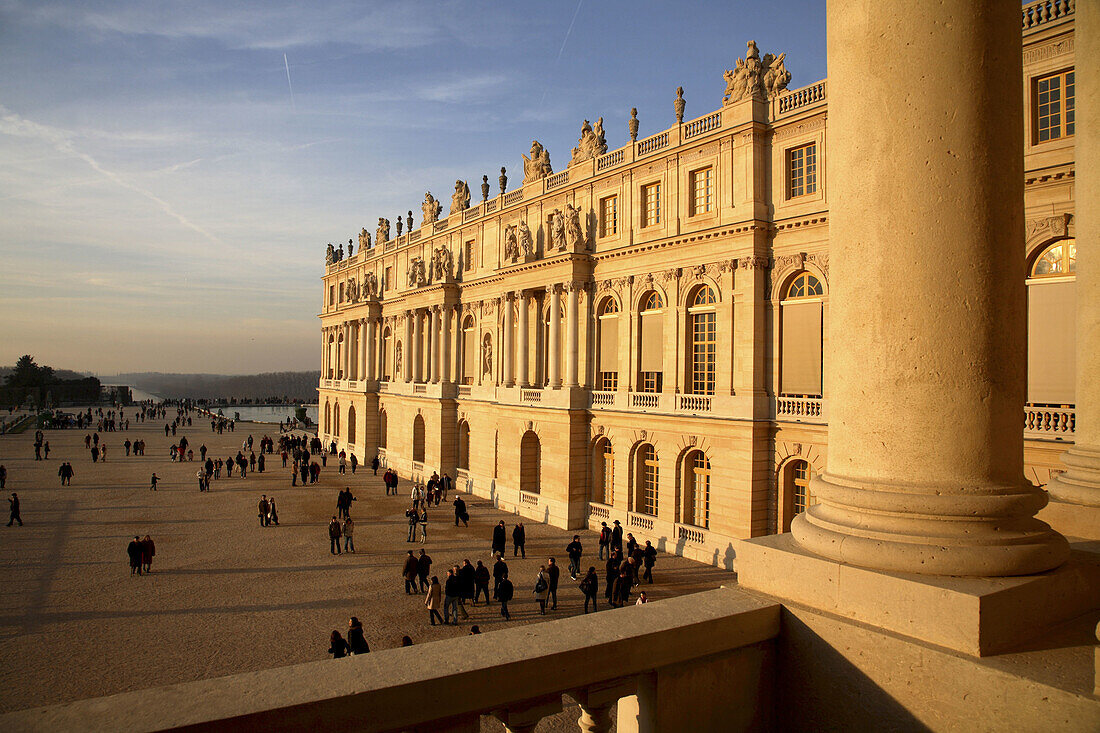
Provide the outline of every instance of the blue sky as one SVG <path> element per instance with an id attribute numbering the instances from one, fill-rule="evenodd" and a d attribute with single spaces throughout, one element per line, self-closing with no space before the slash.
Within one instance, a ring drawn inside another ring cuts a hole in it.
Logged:
<path id="1" fill-rule="evenodd" d="M 483 173 L 494 185 L 503 164 L 514 183 L 520 178 L 520 156 L 536 137 L 549 149 L 556 170 L 564 166 L 584 120 L 602 116 L 611 150 L 626 143 L 629 109 L 638 107 L 642 138 L 671 125 L 676 86 L 684 86 L 688 120 L 721 106 L 723 75 L 753 38 L 763 52 L 784 53 L 794 89 L 825 77 L 824 0 L 791 2 L 364 2 L 71 2 L 0 0 L 0 364 L 11 364 L 24 352 L 56 367 L 112 373 L 121 371 L 254 372 L 316 368 L 323 254 L 326 243 L 345 241 L 361 229 L 410 209 L 416 212 L 427 188 L 446 202 L 457 178 L 468 180 L 477 200 Z"/>

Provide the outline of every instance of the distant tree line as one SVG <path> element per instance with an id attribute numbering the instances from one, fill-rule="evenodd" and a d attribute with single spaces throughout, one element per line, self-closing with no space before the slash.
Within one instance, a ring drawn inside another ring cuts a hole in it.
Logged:
<path id="1" fill-rule="evenodd" d="M 320 371 L 302 372 L 276 372 L 251 375 L 184 374 L 164 373 L 139 373 L 121 374 L 111 379 L 169 399 L 192 399 L 206 403 L 247 404 L 279 404 L 284 403 L 315 402 Z"/>
<path id="2" fill-rule="evenodd" d="M 64 371 L 55 371 L 52 367 L 37 364 L 31 355 L 22 355 L 14 367 L 1 369 L 5 374 L 4 384 L 0 389 L 0 406 L 13 407 L 23 405 L 54 406 L 66 403 L 86 403 L 97 402 L 101 395 L 101 383 L 97 378 Z"/>

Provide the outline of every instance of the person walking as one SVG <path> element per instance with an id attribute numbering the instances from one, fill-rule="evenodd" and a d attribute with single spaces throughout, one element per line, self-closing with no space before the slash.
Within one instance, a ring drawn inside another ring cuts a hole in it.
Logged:
<path id="1" fill-rule="evenodd" d="M 431 625 L 436 625 L 436 619 L 439 619 L 440 624 L 444 624 L 445 622 L 439 611 L 443 604 L 442 597 L 442 591 L 438 577 L 434 576 L 431 579 L 431 583 L 426 593 L 425 604 L 429 612 L 429 618 Z"/>
<path id="2" fill-rule="evenodd" d="M 455 519 L 455 526 L 457 527 L 460 521 L 462 522 L 464 527 L 468 527 L 468 522 L 469 516 L 467 512 L 466 504 L 460 496 L 457 496 L 453 502 Z"/>
<path id="3" fill-rule="evenodd" d="M 508 568 L 500 553 L 498 553 L 492 570 L 493 580 L 494 578 L 493 598 L 499 600 L 499 590 L 502 579 L 508 574 Z"/>
<path id="4" fill-rule="evenodd" d="M 356 473 L 356 469 L 358 464 L 358 460 L 355 454 L 351 453 L 350 460 L 351 472 L 353 475 Z"/>
<path id="5" fill-rule="evenodd" d="M 560 566 L 557 565 L 554 556 L 548 559 L 548 566 L 546 570 L 549 585 L 548 592 L 549 597 L 552 598 L 552 603 L 551 610 L 556 610 L 557 604 L 557 593 L 560 575 Z"/>
<path id="6" fill-rule="evenodd" d="M 402 572 L 402 576 L 405 582 L 405 590 L 406 594 L 418 594 L 420 591 L 417 584 L 418 574 L 418 562 L 412 550 L 408 550 L 408 555 L 405 560 Z"/>
<path id="7" fill-rule="evenodd" d="M 379 460 L 376 455 L 371 462 L 371 466 L 373 473 L 373 475 L 377 476 L 377 471 L 379 467 Z"/>
<path id="8" fill-rule="evenodd" d="M 346 657 L 350 652 L 350 648 L 348 644 L 337 630 L 333 630 L 331 634 L 329 653 L 336 659 Z"/>
<path id="9" fill-rule="evenodd" d="M 419 518 L 417 502 L 414 501 L 413 505 L 405 513 L 408 523 L 408 531 L 407 542 L 414 542 Z"/>
<path id="10" fill-rule="evenodd" d="M 18 522 L 19 526 L 23 526 L 23 521 L 20 514 L 20 502 L 17 495 L 14 491 L 9 499 L 9 504 L 10 516 L 8 525 L 6 526 L 11 527 L 13 523 Z"/>
<path id="11" fill-rule="evenodd" d="M 423 502 L 417 514 L 417 520 L 421 533 L 421 543 L 426 542 L 427 537 L 428 515 L 426 502 Z"/>
<path id="12" fill-rule="evenodd" d="M 598 552 L 598 560 L 606 560 L 605 555 L 609 555 L 610 551 L 609 547 L 611 538 L 611 531 L 606 522 L 601 522 L 601 528 L 599 537 Z"/>
<path id="13" fill-rule="evenodd" d="M 583 594 L 585 599 L 584 608 L 584 613 L 588 614 L 589 601 L 592 605 L 593 611 L 597 611 L 598 578 L 595 567 L 593 566 L 588 569 L 587 574 L 581 582 L 579 587 Z"/>
<path id="14" fill-rule="evenodd" d="M 512 534 L 514 550 L 513 556 L 522 555 L 522 558 L 525 559 L 525 529 L 523 523 L 519 522 L 513 530 Z"/>
<path id="15" fill-rule="evenodd" d="M 366 642 L 363 629 L 362 624 L 356 616 L 349 619 L 349 627 L 347 641 L 351 655 L 365 654 L 370 652 L 369 646 Z"/>
<path id="16" fill-rule="evenodd" d="M 651 542 L 647 539 L 643 553 L 643 561 L 644 569 L 643 578 L 647 583 L 652 584 L 653 580 L 652 575 L 652 570 L 657 557 L 657 552 L 656 548 L 652 546 Z"/>
<path id="17" fill-rule="evenodd" d="M 489 590 L 489 584 L 491 577 L 489 569 L 484 566 L 482 562 L 478 559 L 474 572 L 475 591 L 474 592 L 473 605 L 477 605 L 478 600 L 483 592 L 485 599 L 485 605 L 489 605 L 490 601 Z"/>
<path id="18" fill-rule="evenodd" d="M 425 548 L 421 548 L 417 560 L 417 574 L 419 586 L 421 591 L 428 591 L 428 577 L 433 560 L 426 552 Z"/>
<path id="19" fill-rule="evenodd" d="M 155 472 L 151 475 L 151 481 L 150 490 L 157 491 L 157 486 L 159 479 Z"/>
<path id="20" fill-rule="evenodd" d="M 503 555 L 505 550 L 506 536 L 506 529 L 504 521 L 502 519 L 495 528 L 494 526 L 491 550 L 491 555 Z"/>
<path id="21" fill-rule="evenodd" d="M 541 614 L 545 615 L 546 611 L 546 605 L 549 595 L 549 583 L 546 577 L 546 570 L 545 566 L 541 566 L 537 574 L 533 592 L 538 602 Z"/>
<path id="22" fill-rule="evenodd" d="M 621 560 L 621 554 L 617 552 L 612 551 L 607 560 L 605 566 L 605 597 L 608 603 L 613 605 L 613 595 L 615 579 L 618 577 Z"/>
<path id="23" fill-rule="evenodd" d="M 500 581 L 497 591 L 497 598 L 501 604 L 501 609 L 500 614 L 506 620 L 510 620 L 510 614 L 507 603 L 512 600 L 514 593 L 514 587 L 512 583 L 508 578 L 507 569 Z"/>
<path id="24" fill-rule="evenodd" d="M 142 575 L 141 554 L 141 542 L 139 537 L 135 536 L 133 540 L 128 544 L 127 551 L 130 565 L 131 575 Z"/>
<path id="25" fill-rule="evenodd" d="M 276 505 L 274 497 L 271 497 L 268 502 L 268 512 L 269 524 L 279 525 L 279 523 Z"/>
<path id="26" fill-rule="evenodd" d="M 621 553 L 623 548 L 622 545 L 623 531 L 618 520 L 613 521 L 614 526 L 611 533 L 610 549 L 613 554 L 616 550 Z"/>
<path id="27" fill-rule="evenodd" d="M 4 465 L 0 464 L 0 490 L 4 489 L 5 487 L 7 475 L 7 470 Z"/>
<path id="28" fill-rule="evenodd" d="M 461 582 L 457 573 L 457 567 L 453 567 L 447 571 L 447 578 L 444 584 L 444 624 L 451 623 L 458 625 L 458 603 L 461 596 Z M 453 623 L 451 620 L 453 615 Z"/>
<path id="29" fill-rule="evenodd" d="M 580 567 L 580 562 L 582 555 L 582 546 L 579 535 L 574 535 L 572 542 L 567 545 L 566 550 L 570 562 L 569 567 L 570 578 L 575 581 L 581 572 Z"/>
<path id="30" fill-rule="evenodd" d="M 141 541 L 141 562 L 144 570 L 147 574 L 151 572 L 151 563 L 152 559 L 155 555 L 155 544 L 148 533 Z"/>
<path id="31" fill-rule="evenodd" d="M 265 495 L 262 495 L 258 503 L 258 515 L 261 528 L 268 526 L 268 521 L 269 503 Z"/>
<path id="32" fill-rule="evenodd" d="M 353 537 L 354 529 L 354 523 L 350 516 L 344 521 L 342 528 L 342 532 L 344 540 L 344 550 L 347 552 L 355 552 Z"/>
<path id="33" fill-rule="evenodd" d="M 341 554 L 340 540 L 342 532 L 340 523 L 336 516 L 333 516 L 329 524 L 328 531 L 330 539 L 330 554 Z"/>

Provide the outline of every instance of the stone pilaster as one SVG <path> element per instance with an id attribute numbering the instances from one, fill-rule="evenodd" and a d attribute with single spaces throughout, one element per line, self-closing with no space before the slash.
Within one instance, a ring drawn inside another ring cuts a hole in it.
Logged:
<path id="1" fill-rule="evenodd" d="M 547 288 L 550 298 L 549 329 L 549 386 L 554 389 L 560 388 L 562 384 L 561 371 L 562 349 L 561 318 L 562 314 L 560 285 L 555 284 Z"/>
<path id="2" fill-rule="evenodd" d="M 504 386 L 510 387 L 515 385 L 514 370 L 515 359 L 514 316 L 512 293 L 507 293 L 501 300 L 501 304 L 504 311 L 503 324 L 503 347 L 504 353 L 502 357 Z"/>
<path id="3" fill-rule="evenodd" d="M 579 293 L 585 284 L 581 282 L 576 281 L 568 283 L 568 295 L 566 313 L 566 368 L 565 387 L 579 387 L 578 374 L 578 329 Z"/>
<path id="4" fill-rule="evenodd" d="M 518 311 L 518 327 L 516 357 L 517 362 L 516 379 L 521 387 L 530 387 L 529 376 L 529 345 L 530 339 L 529 326 L 529 307 L 527 295 L 519 290 L 515 295 Z"/>

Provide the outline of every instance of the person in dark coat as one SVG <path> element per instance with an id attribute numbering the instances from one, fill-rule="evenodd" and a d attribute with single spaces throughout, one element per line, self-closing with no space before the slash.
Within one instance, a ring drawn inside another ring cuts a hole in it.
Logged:
<path id="1" fill-rule="evenodd" d="M 419 556 L 417 559 L 418 568 L 417 569 L 419 586 L 421 591 L 427 591 L 429 587 L 428 581 L 428 577 L 433 560 L 422 547 L 419 552 Z"/>
<path id="2" fill-rule="evenodd" d="M 652 546 L 651 542 L 647 539 L 643 553 L 643 559 L 644 571 L 643 578 L 648 583 L 652 584 L 652 569 L 655 564 L 657 553 L 656 548 Z"/>
<path id="3" fill-rule="evenodd" d="M 457 495 L 453 502 L 455 518 L 455 526 L 457 527 L 460 520 L 464 526 L 468 527 L 468 522 L 469 516 L 467 512 L 466 505 L 462 498 Z"/>
<path id="4" fill-rule="evenodd" d="M 498 552 L 492 571 L 492 575 L 494 580 L 493 598 L 499 600 L 499 589 L 501 581 L 508 573 L 508 566 Z"/>
<path id="5" fill-rule="evenodd" d="M 594 566 L 589 568 L 587 574 L 581 582 L 579 587 L 585 597 L 584 614 L 588 613 L 589 602 L 592 602 L 593 611 L 597 611 L 598 577 Z"/>
<path id="6" fill-rule="evenodd" d="M 614 584 L 616 578 L 618 577 L 619 569 L 622 560 L 621 553 L 617 551 L 612 551 L 605 565 L 605 597 L 610 604 L 613 600 Z"/>
<path id="7" fill-rule="evenodd" d="M 510 620 L 510 615 L 507 604 L 512 598 L 514 594 L 514 587 L 512 583 L 508 578 L 507 569 L 500 581 L 497 591 L 497 597 L 501 604 L 501 614 L 506 620 Z"/>
<path id="8" fill-rule="evenodd" d="M 419 594 L 418 582 L 418 571 L 419 567 L 417 559 L 414 555 L 412 550 L 409 550 L 403 566 L 402 575 L 405 581 L 405 590 L 406 594 Z"/>
<path id="9" fill-rule="evenodd" d="M 372 459 L 371 463 L 371 467 L 373 471 L 373 475 L 377 475 L 377 471 L 379 467 L 379 460 L 377 456 Z"/>
<path id="10" fill-rule="evenodd" d="M 129 544 L 127 548 L 131 572 L 131 576 L 142 574 L 141 566 L 142 553 L 140 537 L 136 536 Z"/>
<path id="11" fill-rule="evenodd" d="M 579 535 L 574 535 L 572 542 L 565 548 L 570 561 L 569 567 L 569 571 L 571 579 L 576 580 L 580 573 L 580 562 L 582 555 L 582 546 Z"/>
<path id="12" fill-rule="evenodd" d="M 332 655 L 334 659 L 342 658 L 348 655 L 350 651 L 350 647 L 337 630 L 333 630 L 330 639 L 330 647 L 328 651 Z"/>
<path id="13" fill-rule="evenodd" d="M 525 559 L 525 529 L 522 522 L 517 524 L 512 533 L 514 549 L 513 556 L 522 555 L 522 558 Z"/>
<path id="14" fill-rule="evenodd" d="M 23 526 L 23 522 L 20 515 L 20 503 L 17 494 L 13 492 L 9 498 L 10 512 L 10 517 L 8 527 L 12 526 L 13 523 L 18 522 L 19 526 Z"/>
<path id="15" fill-rule="evenodd" d="M 506 536 L 506 529 L 504 521 L 502 519 L 493 530 L 492 547 L 492 553 L 501 555 L 505 552 Z"/>
<path id="16" fill-rule="evenodd" d="M 349 628 L 347 641 L 351 654 L 355 655 L 369 653 L 370 649 L 365 639 L 362 625 L 357 617 L 352 617 L 349 621 Z"/>
<path id="17" fill-rule="evenodd" d="M 342 554 L 340 543 L 340 539 L 342 534 L 341 524 L 337 518 L 333 516 L 328 527 L 328 531 L 330 539 L 330 553 L 334 555 L 338 554 Z"/>
<path id="18" fill-rule="evenodd" d="M 489 605 L 490 601 L 489 590 L 489 582 L 491 577 L 489 569 L 484 566 L 482 562 L 478 559 L 474 573 L 475 589 L 473 601 L 475 606 L 481 594 L 484 593 L 485 599 L 485 605 Z"/>
<path id="19" fill-rule="evenodd" d="M 554 557 L 548 558 L 548 565 L 546 569 L 546 573 L 549 585 L 548 590 L 548 600 L 552 600 L 551 610 L 556 610 L 557 604 L 557 593 L 560 574 L 560 566 L 557 565 Z"/>
<path id="20" fill-rule="evenodd" d="M 598 547 L 598 560 L 605 560 L 605 555 L 610 554 L 609 546 L 611 538 L 611 531 L 606 522 L 602 522 L 599 538 Z"/>
<path id="21" fill-rule="evenodd" d="M 464 559 L 463 564 L 458 572 L 461 583 L 461 588 L 462 592 L 460 597 L 459 604 L 467 618 L 465 606 L 467 600 L 473 601 L 476 589 L 476 571 L 474 567 L 468 559 Z"/>
<path id="22" fill-rule="evenodd" d="M 616 550 L 621 553 L 623 548 L 623 531 L 619 521 L 617 520 L 613 521 L 614 526 L 611 532 L 610 549 L 613 554 Z"/>
<path id="23" fill-rule="evenodd" d="M 141 563 L 145 572 L 147 573 L 151 572 L 151 563 L 152 559 L 155 555 L 155 544 L 148 533 L 141 541 Z"/>

